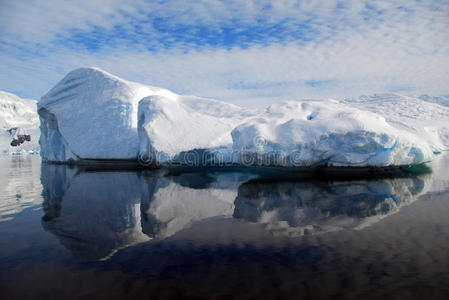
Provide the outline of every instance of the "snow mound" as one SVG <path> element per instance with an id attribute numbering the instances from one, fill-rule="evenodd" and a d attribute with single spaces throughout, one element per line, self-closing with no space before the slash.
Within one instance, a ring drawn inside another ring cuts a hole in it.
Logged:
<path id="1" fill-rule="evenodd" d="M 82 68 L 73 71 L 68 74 L 38 102 L 38 111 L 41 122 L 41 154 L 44 161 L 65 162 L 71 159 L 136 159 L 138 151 L 137 116 L 137 110 L 138 102 L 144 97 L 150 95 L 165 95 L 171 97 L 176 97 L 176 95 L 167 90 L 127 81 L 96 68 Z"/>
<path id="2" fill-rule="evenodd" d="M 40 133 L 39 128 L 39 120 L 36 107 L 38 101 L 30 99 L 23 99 L 7 92 L 0 91 L 0 152 L 9 154 L 20 153 L 35 153 L 39 151 L 39 146 L 38 142 Z"/>

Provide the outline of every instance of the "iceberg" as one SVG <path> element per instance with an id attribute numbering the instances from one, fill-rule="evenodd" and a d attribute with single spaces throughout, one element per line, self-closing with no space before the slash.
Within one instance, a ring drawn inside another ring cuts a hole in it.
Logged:
<path id="1" fill-rule="evenodd" d="M 176 165 L 197 166 L 266 166 L 307 168 L 316 167 L 384 167 L 421 164 L 432 160 L 437 153 L 449 148 L 449 108 L 423 98 L 402 97 L 401 104 L 384 96 L 376 107 L 375 101 L 360 99 L 339 101 L 330 99 L 294 101 L 274 104 L 264 110 L 251 110 L 220 101 L 191 96 L 182 96 L 164 89 L 127 81 L 96 68 L 84 68 L 72 71 L 42 98 L 37 105 L 41 123 L 41 154 L 44 161 L 57 162 L 93 163 L 102 160 L 124 160 L 138 162 L 146 166 L 172 166 Z M 433 122 L 434 116 L 438 117 L 437 125 Z"/>
<path id="2" fill-rule="evenodd" d="M 29 153 L 35 153 L 39 152 L 39 146 L 38 142 L 40 133 L 39 128 L 39 120 L 37 112 L 37 101 L 32 99 L 24 99 L 10 93 L 0 91 L 0 151 L 6 154 Z"/>

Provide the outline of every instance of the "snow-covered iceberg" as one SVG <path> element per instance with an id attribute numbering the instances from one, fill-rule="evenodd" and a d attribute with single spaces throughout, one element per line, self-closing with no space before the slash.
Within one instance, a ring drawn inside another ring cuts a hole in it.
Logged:
<path id="1" fill-rule="evenodd" d="M 37 101 L 30 99 L 24 99 L 10 93 L 0 91 L 0 152 L 9 154 L 20 153 L 37 153 L 39 150 L 39 146 L 38 142 L 40 133 L 39 128 L 39 120 L 37 112 Z"/>
<path id="2" fill-rule="evenodd" d="M 127 81 L 95 68 L 86 68 L 72 71 L 42 98 L 38 105 L 41 122 L 41 153 L 44 161 L 63 162 L 95 159 L 140 161 L 143 165 L 226 165 L 307 167 L 322 166 L 364 167 L 369 166 L 389 166 L 419 164 L 432 160 L 436 152 L 446 150 L 449 145 L 448 107 L 417 98 L 403 100 L 404 104 L 410 100 L 411 105 L 381 104 L 373 107 L 370 101 L 352 101 L 322 100 L 280 103 L 272 105 L 265 110 L 248 110 L 227 103 L 190 96 L 182 96 L 163 89 Z M 438 125 L 431 124 L 435 113 L 440 109 Z M 412 114 L 417 109 L 421 112 L 413 117 L 404 117 Z M 387 98 L 383 103 L 390 103 Z"/>

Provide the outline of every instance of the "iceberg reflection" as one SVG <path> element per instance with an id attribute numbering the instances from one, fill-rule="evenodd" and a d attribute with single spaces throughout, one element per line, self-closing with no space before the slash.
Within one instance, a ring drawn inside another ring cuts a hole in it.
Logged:
<path id="1" fill-rule="evenodd" d="M 144 177 L 143 183 L 142 202 L 142 224 L 143 232 L 152 237 L 165 238 L 191 226 L 195 222 L 217 216 L 228 217 L 232 216 L 234 209 L 234 201 L 237 195 L 238 185 L 255 176 L 250 174 L 197 172 L 192 173 L 170 174 L 163 176 L 157 176 Z"/>
<path id="2" fill-rule="evenodd" d="M 235 203 L 234 217 L 240 219 L 263 224 L 267 229 L 276 234 L 285 234 L 290 236 L 333 231 L 346 228 L 362 228 L 380 220 L 384 217 L 398 211 L 401 206 L 413 202 L 418 194 L 423 193 L 425 184 L 424 180 L 416 177 L 408 178 L 344 181 L 322 181 L 318 180 L 308 181 L 253 180 L 240 185 Z"/>
<path id="3" fill-rule="evenodd" d="M 312 179 L 293 180 L 289 179 L 264 179 L 262 174 L 239 172 L 188 172 L 170 173 L 165 170 L 88 172 L 62 165 L 51 165 L 43 164 L 41 181 L 43 186 L 44 207 L 43 227 L 56 236 L 64 246 L 71 250 L 74 256 L 88 260 L 106 259 L 122 248 L 153 239 L 167 238 L 188 228 L 196 229 L 192 225 L 206 219 L 217 218 L 239 219 L 248 222 L 261 224 L 265 229 L 274 234 L 289 236 L 327 232 L 343 229 L 360 228 L 370 225 L 399 210 L 401 206 L 413 202 L 419 194 L 424 192 L 426 184 L 423 177 L 392 178 L 371 180 L 331 181 Z"/>
<path id="4" fill-rule="evenodd" d="M 64 246 L 71 250 L 74 256 L 89 260 L 94 260 L 107 258 L 119 249 L 136 243 L 148 240 L 148 237 L 141 232 L 140 219 L 140 178 L 139 173 L 133 172 L 79 172 L 66 166 L 50 165 L 42 164 L 42 178 L 44 202 L 43 206 L 45 214 L 42 220 L 44 229 L 56 235 Z"/>
<path id="5" fill-rule="evenodd" d="M 170 236 L 194 223 L 194 222 L 216 216 L 231 216 L 233 212 L 234 208 L 233 202 L 236 196 L 236 192 L 231 190 L 210 188 L 204 189 L 194 189 L 182 186 L 166 178 L 162 178 L 157 182 L 156 190 L 152 195 L 142 198 L 142 207 L 143 221 L 142 223 L 143 231 L 150 236 L 162 238 Z M 154 186 L 149 185 L 149 189 L 154 189 Z"/>

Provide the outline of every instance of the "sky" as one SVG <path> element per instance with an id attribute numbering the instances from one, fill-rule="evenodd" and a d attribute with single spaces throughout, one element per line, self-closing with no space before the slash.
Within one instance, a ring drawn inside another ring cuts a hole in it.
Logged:
<path id="1" fill-rule="evenodd" d="M 376 93 L 395 92 L 407 95 L 428 94 L 438 96 L 449 96 L 449 0 L 435 1 L 429 0 L 351 1 L 314 0 L 294 1 L 287 0 L 269 1 L 235 0 L 224 1 L 202 0 L 131 1 L 113 0 L 68 1 L 56 0 L 0 0 L 0 90 L 11 92 L 23 97 L 38 99 L 69 72 L 76 68 L 94 66 L 125 79 L 169 89 L 177 93 L 220 99 L 245 106 L 257 106 L 280 101 L 310 98 L 343 98 Z"/>

